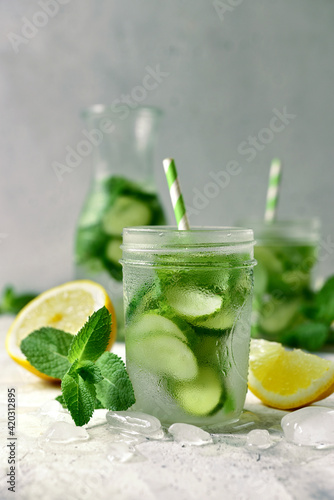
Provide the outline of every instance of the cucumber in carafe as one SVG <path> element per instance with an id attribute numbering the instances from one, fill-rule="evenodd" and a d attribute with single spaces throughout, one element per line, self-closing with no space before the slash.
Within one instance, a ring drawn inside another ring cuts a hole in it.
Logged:
<path id="1" fill-rule="evenodd" d="M 85 205 L 79 221 L 76 238 L 76 265 L 88 271 L 94 271 L 99 263 L 101 269 L 118 281 L 122 281 L 122 269 L 119 262 L 122 254 L 120 247 L 122 242 L 122 232 L 124 227 L 143 225 L 159 225 L 165 223 L 165 217 L 160 203 L 156 193 L 148 190 L 143 186 L 118 176 L 111 176 L 99 180 L 94 184 L 92 192 Z"/>

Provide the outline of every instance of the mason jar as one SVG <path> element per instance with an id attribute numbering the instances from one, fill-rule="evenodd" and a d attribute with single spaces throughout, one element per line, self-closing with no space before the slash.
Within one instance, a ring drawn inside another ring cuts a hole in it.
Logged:
<path id="1" fill-rule="evenodd" d="M 283 342 L 290 331 L 300 324 L 306 321 L 304 314 L 313 293 L 314 279 L 314 272 L 317 260 L 320 231 L 320 222 L 316 219 L 264 222 L 248 222 L 249 226 L 253 228 L 256 241 L 255 256 L 257 263 L 255 274 L 252 336 L 261 337 L 271 340 Z"/>
<path id="2" fill-rule="evenodd" d="M 194 228 L 188 231 L 180 231 L 172 226 L 125 228 L 123 232 L 123 269 L 125 324 L 126 366 L 134 388 L 136 401 L 134 409 L 154 415 L 165 424 L 181 422 L 202 426 L 212 426 L 237 419 L 243 408 L 246 394 L 250 338 L 250 327 L 254 261 L 253 254 L 254 241 L 252 229 L 221 227 Z"/>

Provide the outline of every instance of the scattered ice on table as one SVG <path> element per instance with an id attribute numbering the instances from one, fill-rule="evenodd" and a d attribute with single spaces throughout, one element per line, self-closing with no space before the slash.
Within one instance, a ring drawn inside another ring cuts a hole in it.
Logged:
<path id="1" fill-rule="evenodd" d="M 54 399 L 50 399 L 52 400 L 48 401 L 41 406 L 38 411 L 39 414 L 53 419 L 54 420 L 58 420 L 62 419 L 60 414 L 65 412 L 66 415 L 66 411 L 59 402 Z"/>
<path id="2" fill-rule="evenodd" d="M 315 406 L 309 406 L 288 414 L 282 418 L 281 424 L 286 440 L 295 444 L 303 446 L 310 446 L 320 449 L 334 447 L 334 410 L 330 408 Z"/>
<path id="3" fill-rule="evenodd" d="M 117 412 L 109 411 L 106 415 L 107 422 L 111 428 L 123 432 L 133 434 L 138 434 L 155 439 L 162 439 L 164 436 L 160 421 L 155 417 L 141 412 L 129 411 L 121 411 Z"/>
<path id="4" fill-rule="evenodd" d="M 85 429 L 66 422 L 58 421 L 51 425 L 41 437 L 41 441 L 51 442 L 58 443 L 68 443 L 76 441 L 85 440 L 89 439 L 89 435 Z"/>
<path id="5" fill-rule="evenodd" d="M 272 446 L 273 442 L 268 431 L 267 430 L 259 429 L 254 429 L 248 433 L 246 442 L 248 447 L 254 449 L 266 449 Z"/>
<path id="6" fill-rule="evenodd" d="M 56 400 L 50 400 L 45 403 L 37 410 L 37 414 L 41 417 L 41 421 L 45 421 L 47 423 L 53 420 L 65 422 L 73 424 L 73 420 L 68 410 L 63 408 L 61 404 Z"/>
<path id="7" fill-rule="evenodd" d="M 145 460 L 144 456 L 140 453 L 132 446 L 124 442 L 116 442 L 111 444 L 108 448 L 107 457 L 110 462 L 126 463 L 132 461 L 138 461 Z"/>
<path id="8" fill-rule="evenodd" d="M 173 435 L 174 441 L 181 443 L 181 444 L 196 445 L 198 446 L 212 443 L 213 441 L 211 436 L 209 433 L 198 427 L 193 425 L 181 423 L 176 423 L 171 425 L 168 429 L 169 433 Z"/>
<path id="9" fill-rule="evenodd" d="M 63 408 L 61 404 L 56 400 L 50 400 L 45 403 L 39 408 L 39 414 L 49 416 L 55 419 L 58 414 L 58 413 L 63 411 Z"/>

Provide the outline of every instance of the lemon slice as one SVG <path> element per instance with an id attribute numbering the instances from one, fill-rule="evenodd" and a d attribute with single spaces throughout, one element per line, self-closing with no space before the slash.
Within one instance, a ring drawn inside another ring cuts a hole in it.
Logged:
<path id="1" fill-rule="evenodd" d="M 298 349 L 288 350 L 278 343 L 252 338 L 251 345 L 248 384 L 250 390 L 265 404 L 272 407 L 286 410 L 299 408 L 325 398 L 334 392 L 334 363 L 315 355 L 306 353 Z"/>
<path id="2" fill-rule="evenodd" d="M 117 325 L 115 311 L 111 301 L 103 287 L 94 282 L 86 280 L 78 280 L 61 285 L 50 289 L 44 292 L 27 304 L 16 317 L 7 334 L 6 341 L 6 350 L 12 359 L 31 372 L 47 380 L 56 380 L 35 369 L 27 360 L 20 349 L 20 342 L 33 331 L 38 329 L 44 326 L 48 326 L 65 331 L 72 334 L 76 334 L 93 312 L 104 306 L 108 309 L 112 316 L 112 323 L 110 340 L 107 348 L 110 349 L 116 338 Z"/>

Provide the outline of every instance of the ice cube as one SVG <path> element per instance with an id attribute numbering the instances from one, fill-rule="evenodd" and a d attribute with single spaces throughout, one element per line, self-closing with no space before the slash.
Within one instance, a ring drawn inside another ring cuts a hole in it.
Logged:
<path id="1" fill-rule="evenodd" d="M 213 441 L 211 436 L 209 433 L 198 427 L 193 425 L 181 423 L 176 423 L 169 426 L 168 432 L 173 435 L 174 441 L 178 442 L 182 444 L 192 445 L 196 445 L 198 446 L 212 443 Z"/>
<path id="2" fill-rule="evenodd" d="M 39 414 L 44 416 L 48 416 L 52 418 L 56 418 L 57 415 L 58 417 L 58 413 L 63 411 L 63 408 L 61 404 L 56 400 L 50 400 L 43 404 L 39 409 Z"/>
<path id="3" fill-rule="evenodd" d="M 104 425 L 107 423 L 106 416 L 107 410 L 105 409 L 96 409 L 93 414 L 88 424 L 85 425 L 86 430 L 87 429 L 99 426 Z"/>
<path id="4" fill-rule="evenodd" d="M 161 438 L 165 435 L 162 430 L 160 421 L 155 417 L 141 412 L 131 411 L 121 411 L 117 412 L 109 411 L 106 416 L 109 426 L 114 429 L 128 433 L 140 434 L 149 437 L 153 437 L 157 439 Z"/>
<path id="5" fill-rule="evenodd" d="M 59 421 L 66 422 L 73 425 L 73 420 L 68 410 L 63 408 L 59 402 L 55 400 L 50 400 L 45 403 L 38 409 L 37 414 L 40 417 L 41 425 L 47 425 L 53 421 Z"/>
<path id="6" fill-rule="evenodd" d="M 302 446 L 309 446 L 317 448 L 327 448 L 334 447 L 334 410 L 330 408 L 318 406 L 309 406 L 288 414 L 281 419 L 281 424 L 286 440 L 295 444 Z"/>
<path id="7" fill-rule="evenodd" d="M 272 446 L 273 442 L 268 431 L 267 430 L 259 429 L 254 429 L 248 433 L 246 442 L 248 447 L 254 449 L 266 449 Z"/>
<path id="8" fill-rule="evenodd" d="M 75 424 L 67 423 L 68 422 L 57 421 L 47 429 L 41 437 L 41 443 L 44 439 L 44 441 L 58 443 L 68 443 L 76 441 L 85 440 L 89 439 L 89 435 L 86 430 L 81 427 L 75 426 Z"/>
<path id="9" fill-rule="evenodd" d="M 111 444 L 108 448 L 107 457 L 109 461 L 113 462 L 124 463 L 132 461 L 144 460 L 144 456 L 140 453 L 136 451 L 134 447 L 124 442 L 116 442 Z"/>

